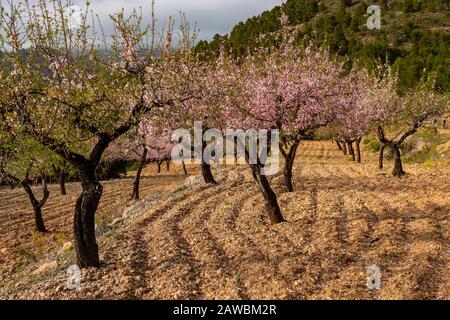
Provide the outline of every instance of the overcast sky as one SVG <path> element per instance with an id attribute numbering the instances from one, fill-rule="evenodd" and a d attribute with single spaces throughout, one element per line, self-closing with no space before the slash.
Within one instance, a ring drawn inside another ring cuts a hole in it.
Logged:
<path id="1" fill-rule="evenodd" d="M 167 20 L 168 16 L 175 16 L 178 18 L 180 11 L 184 12 L 191 23 L 197 22 L 200 32 L 199 36 L 200 40 L 210 40 L 216 33 L 223 34 L 230 32 L 232 27 L 237 23 L 280 4 L 282 0 L 156 0 L 156 12 L 157 18 L 161 21 Z M 91 9 L 102 17 L 102 21 L 108 21 L 108 14 L 116 12 L 123 8 L 128 12 L 134 8 L 142 7 L 147 23 L 150 15 L 151 0 L 91 0 Z M 81 0 L 75 0 L 74 3 L 82 8 L 85 1 Z M 103 23 L 106 31 L 111 31 L 111 25 L 107 23 Z"/>

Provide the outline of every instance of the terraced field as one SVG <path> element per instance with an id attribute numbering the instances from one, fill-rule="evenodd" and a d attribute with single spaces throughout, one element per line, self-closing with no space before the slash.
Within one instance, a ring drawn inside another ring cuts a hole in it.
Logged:
<path id="1" fill-rule="evenodd" d="M 18 188 L 11 190 L 7 188 L 0 189 L 0 226 L 1 242 L 0 247 L 5 253 L 0 255 L 0 264 L 1 270 L 12 271 L 31 261 L 37 260 L 72 238 L 73 216 L 75 203 L 81 191 L 80 183 L 70 183 L 66 185 L 68 196 L 61 196 L 57 185 L 49 185 L 50 197 L 43 210 L 43 216 L 46 226 L 50 233 L 42 236 L 34 232 L 33 212 L 27 196 L 23 190 Z M 121 216 L 124 209 L 129 202 L 132 183 L 132 178 L 103 182 L 104 188 L 102 199 L 100 203 L 96 219 L 97 224 L 101 225 L 111 221 L 116 217 Z M 142 198 L 148 198 L 169 191 L 184 181 L 185 177 L 179 174 L 179 168 L 175 167 L 171 176 L 165 172 L 161 175 L 143 177 L 140 192 Z M 39 187 L 35 189 L 36 195 L 40 195 L 41 191 Z M 146 171 L 154 170 L 153 166 Z"/>
<path id="2" fill-rule="evenodd" d="M 57 270 L 43 278 L 31 279 L 25 277 L 13 290 L 9 284 L 0 288 L 0 297 L 15 298 L 215 299 L 450 299 L 449 233 L 450 188 L 448 168 L 426 170 L 418 166 L 406 166 L 407 176 L 401 180 L 391 177 L 389 163 L 385 171 L 376 170 L 376 160 L 364 152 L 364 164 L 351 163 L 329 142 L 307 142 L 302 145 L 295 169 L 295 193 L 285 193 L 281 184 L 282 176 L 275 176 L 273 180 L 283 213 L 288 222 L 275 226 L 268 226 L 260 194 L 245 167 L 216 169 L 214 173 L 221 184 L 215 187 L 203 186 L 179 189 L 144 212 L 131 218 L 116 229 L 112 236 L 100 239 L 99 244 L 104 265 L 100 270 L 84 270 L 81 289 L 69 290 L 64 288 L 67 277 L 65 271 L 70 261 L 62 259 Z M 19 191 L 2 193 L 2 201 L 9 209 L 1 209 L 1 224 L 2 240 L 12 249 L 16 240 L 23 246 L 31 239 L 25 237 L 30 221 L 25 202 L 14 221 L 10 220 Z M 70 229 L 71 207 L 59 197 L 54 197 L 44 214 L 50 229 Z M 113 212 L 127 193 L 123 181 L 107 184 L 100 216 Z M 152 178 L 146 179 L 143 188 L 146 195 L 174 190 L 180 179 L 167 177 L 167 183 Z M 367 289 L 367 266 L 376 265 L 381 269 L 382 284 L 379 290 Z"/>

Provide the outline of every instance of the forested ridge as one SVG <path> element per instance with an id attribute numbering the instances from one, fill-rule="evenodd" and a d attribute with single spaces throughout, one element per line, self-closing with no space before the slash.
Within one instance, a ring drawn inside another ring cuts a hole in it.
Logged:
<path id="1" fill-rule="evenodd" d="M 437 89 L 448 92 L 450 88 L 450 13 L 448 0 L 375 0 L 371 1 L 351 0 L 286 0 L 285 11 L 289 19 L 289 25 L 299 27 L 298 41 L 303 44 L 311 41 L 328 48 L 334 54 L 348 57 L 352 60 L 358 60 L 369 67 L 376 62 L 389 62 L 399 74 L 399 90 L 403 91 L 414 86 L 423 76 L 431 73 L 436 74 Z M 277 43 L 275 37 L 261 36 L 274 33 L 280 29 L 280 5 L 236 25 L 228 35 L 216 35 L 211 42 L 200 41 L 196 48 L 198 54 L 217 55 L 221 46 L 236 56 L 244 55 L 261 45 L 261 41 Z M 368 30 L 366 24 L 368 18 L 367 7 L 373 4 L 379 5 L 381 9 L 381 29 Z"/>

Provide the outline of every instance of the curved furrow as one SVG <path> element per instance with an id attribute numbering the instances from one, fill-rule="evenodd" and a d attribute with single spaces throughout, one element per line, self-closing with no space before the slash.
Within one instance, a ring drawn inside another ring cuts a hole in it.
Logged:
<path id="1" fill-rule="evenodd" d="M 382 284 L 381 288 L 378 292 L 378 298 L 383 299 L 390 297 L 393 299 L 409 299 L 413 293 L 414 289 L 410 280 L 410 268 L 408 259 L 413 241 L 412 235 L 407 225 L 407 221 L 403 218 L 409 215 L 409 210 L 401 205 L 402 203 L 398 195 L 394 197 L 388 193 L 381 195 L 378 193 L 373 195 L 372 202 L 376 202 L 376 206 L 373 210 L 378 210 L 377 215 L 379 218 L 379 222 L 374 228 L 374 241 L 371 253 L 373 257 L 378 257 L 378 266 L 382 272 Z"/>
<path id="2" fill-rule="evenodd" d="M 57 196 L 63 200 L 68 200 L 69 203 L 61 204 L 61 202 L 54 198 L 47 206 L 43 208 L 43 214 L 44 220 L 48 229 L 54 232 L 65 232 L 71 233 L 73 221 L 72 220 L 74 203 L 75 205 L 76 198 L 71 198 L 64 196 Z M 2 234 L 2 238 L 7 239 L 2 245 L 6 247 L 13 247 L 17 244 L 17 239 L 16 235 L 20 234 L 22 229 L 29 230 L 34 230 L 34 216 L 30 207 L 21 216 L 21 217 L 10 222 L 6 225 L 1 226 L 0 230 L 9 230 Z M 149 190 L 157 189 L 158 186 L 152 185 L 143 188 L 142 194 Z M 108 201 L 108 196 L 111 191 L 107 191 L 102 199 L 104 204 Z M 98 208 L 97 216 L 103 216 L 104 206 Z M 110 208 L 110 204 L 105 204 L 106 208 Z M 59 209 L 64 209 L 63 211 L 59 211 Z M 48 214 L 49 211 L 53 213 Z"/>
<path id="3" fill-rule="evenodd" d="M 409 210 L 419 215 L 421 217 L 408 222 L 408 229 L 413 236 L 413 240 L 408 259 L 410 265 L 413 272 L 413 281 L 415 290 L 413 298 L 429 300 L 438 298 L 444 292 L 440 292 L 448 277 L 446 273 L 448 266 L 448 260 L 449 246 L 448 239 L 441 220 L 434 215 L 419 208 L 407 199 L 406 203 Z"/>
<path id="4" fill-rule="evenodd" d="M 151 279 L 150 291 L 142 297 L 156 299 L 193 299 L 203 296 L 200 287 L 202 266 L 195 258 L 186 239 L 182 235 L 179 225 L 185 215 L 189 215 L 191 210 L 195 210 L 195 207 L 199 205 L 204 197 L 212 196 L 214 192 L 214 188 L 205 188 L 197 190 L 195 196 L 187 197 L 181 201 L 177 201 L 171 209 L 167 211 L 158 219 L 147 225 L 145 229 L 144 237 L 149 258 L 146 273 L 146 279 Z"/>
<path id="5" fill-rule="evenodd" d="M 234 266 L 234 278 L 235 286 L 242 289 L 250 299 L 266 299 L 272 297 L 286 298 L 290 297 L 290 293 L 289 286 L 283 278 L 277 265 L 267 257 L 253 241 L 244 233 L 238 229 L 236 221 L 245 202 L 255 194 L 255 190 L 254 183 L 244 183 L 235 189 L 227 191 L 224 195 L 233 197 L 233 202 L 225 202 L 221 203 L 219 208 L 212 213 L 208 227 L 211 235 L 229 258 L 231 266 Z M 238 195 L 237 199 L 232 196 Z"/>
<path id="6" fill-rule="evenodd" d="M 362 283 L 359 278 L 355 278 L 354 268 L 360 254 L 357 244 L 351 241 L 352 231 L 349 225 L 358 214 L 355 210 L 347 209 L 347 206 L 354 207 L 353 199 L 346 197 L 348 192 L 334 185 L 334 181 L 313 178 L 311 183 L 310 200 L 311 223 L 309 228 L 305 230 L 304 244 L 306 256 L 305 261 L 305 271 L 300 281 L 307 299 L 332 299 L 337 297 L 334 288 L 338 288 L 351 298 L 360 294 L 358 289 Z M 317 177 L 317 171 L 321 171 L 323 178 L 335 173 L 336 169 L 334 165 L 324 164 L 312 166 L 311 175 Z M 343 270 L 351 269 L 347 275 Z M 341 273 L 347 276 L 345 278 L 341 277 Z M 317 189 L 320 184 L 320 191 Z M 332 192 L 328 192 L 331 187 Z"/>
<path id="7" fill-rule="evenodd" d="M 188 196 L 184 195 L 172 199 L 166 204 L 153 212 L 127 230 L 125 234 L 121 234 L 122 242 L 129 245 L 130 249 L 128 250 L 124 247 L 124 251 L 132 252 L 130 258 L 124 260 L 128 262 L 123 267 L 125 268 L 130 267 L 130 272 L 126 275 L 130 278 L 127 290 L 123 293 L 124 297 L 131 299 L 141 299 L 143 295 L 148 294 L 151 290 L 151 285 L 152 279 L 148 277 L 149 270 L 151 269 L 150 263 L 151 259 L 150 256 L 148 240 L 146 234 L 148 227 L 156 221 L 162 218 L 166 213 L 170 211 L 179 203 L 185 201 Z M 116 259 L 121 263 L 121 259 Z"/>
<path id="8" fill-rule="evenodd" d="M 195 257 L 202 265 L 202 285 L 203 299 L 248 299 L 246 288 L 235 281 L 236 272 L 235 267 L 230 263 L 231 259 L 222 247 L 213 236 L 207 227 L 210 223 L 210 218 L 214 211 L 218 210 L 221 203 L 226 202 L 226 190 L 230 185 L 220 185 L 216 190 L 214 195 L 202 200 L 202 203 L 197 206 L 195 212 L 192 209 L 189 216 L 185 216 L 181 222 L 180 225 L 184 238 L 188 241 L 191 249 Z"/>
<path id="9" fill-rule="evenodd" d="M 67 223 L 71 225 L 71 214 L 66 217 L 62 214 L 68 212 L 67 207 L 74 208 L 77 197 L 61 196 L 57 196 L 59 197 L 50 199 L 47 205 L 43 209 L 43 216 L 45 223 L 50 225 L 60 221 L 68 219 Z M 10 219 L 7 224 L 1 225 L 0 223 L 0 229 L 10 229 L 11 226 L 16 226 L 20 228 L 33 225 L 34 217 L 30 203 L 17 218 L 12 220 Z M 107 198 L 115 198 L 116 196 L 126 194 L 119 188 L 105 192 L 99 206 L 98 212 L 102 211 L 106 208 L 112 207 Z M 157 184 L 151 186 L 142 188 L 141 192 L 144 193 L 157 188 L 158 188 Z M 15 232 L 15 229 L 9 233 L 5 234 L 5 236 Z M 66 209 L 63 211 L 58 211 L 61 209 Z M 69 212 L 73 212 L 72 208 Z M 122 200 L 124 197 L 120 197 Z"/>
<path id="10" fill-rule="evenodd" d="M 376 299 L 378 294 L 378 290 L 370 290 L 366 287 L 367 277 L 366 270 L 370 265 L 379 265 L 379 259 L 370 254 L 373 244 L 377 241 L 373 241 L 373 228 L 376 224 L 378 220 L 376 214 L 369 209 L 365 204 L 366 196 L 364 193 L 356 193 L 345 192 L 338 194 L 335 201 L 332 206 L 343 219 L 335 219 L 337 227 L 335 239 L 342 244 L 340 251 L 336 251 L 335 255 L 327 254 L 334 259 L 333 265 L 338 267 L 334 270 L 327 272 L 328 281 L 324 283 L 321 291 L 316 293 L 313 297 L 320 299 Z M 334 251 L 336 244 L 335 244 L 332 251 Z M 340 226 L 343 222 L 345 226 Z"/>
<path id="11" fill-rule="evenodd" d="M 276 291 L 281 299 L 296 299 L 297 297 L 292 289 L 291 284 L 284 271 L 280 269 L 280 263 L 297 256 L 297 254 L 286 251 L 288 243 L 277 243 L 272 237 L 272 235 L 277 235 L 270 230 L 277 227 L 268 225 L 265 209 L 263 205 L 256 205 L 257 201 L 261 202 L 261 196 L 258 190 L 255 196 L 255 189 L 252 196 L 246 198 L 244 197 L 233 206 L 231 218 L 229 222 L 229 226 L 236 235 L 242 246 L 255 255 L 242 261 L 253 263 L 253 261 L 257 262 L 252 266 L 257 270 L 251 270 L 254 276 L 246 278 L 251 281 L 257 279 L 275 286 L 276 290 L 267 288 L 267 290 Z M 252 299 L 264 299 L 267 292 L 263 292 L 264 288 L 259 282 L 258 294 L 252 293 L 255 289 L 256 283 L 250 284 L 246 283 L 246 286 Z M 254 214 L 259 211 L 258 215 Z"/>

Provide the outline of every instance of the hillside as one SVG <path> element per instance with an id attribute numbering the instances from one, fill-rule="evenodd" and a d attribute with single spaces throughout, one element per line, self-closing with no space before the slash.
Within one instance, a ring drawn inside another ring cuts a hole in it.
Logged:
<path id="1" fill-rule="evenodd" d="M 387 61 L 399 71 L 400 79 L 400 90 L 404 90 L 414 85 L 424 73 L 436 72 L 438 89 L 450 92 L 450 9 L 448 1 L 434 0 L 380 0 L 376 1 L 344 0 L 287 0 L 285 10 L 289 18 L 289 25 L 299 27 L 299 42 L 315 41 L 319 44 L 328 47 L 332 53 L 360 60 L 369 67 L 373 61 Z M 201 41 L 197 46 L 197 52 L 209 55 L 218 53 L 221 44 L 235 55 L 242 55 L 261 44 L 260 39 L 261 35 L 275 32 L 280 29 L 280 6 L 271 9 L 236 25 L 228 35 L 216 35 L 212 42 Z M 382 30 L 369 30 L 366 25 L 368 17 L 367 8 L 368 4 L 377 4 L 381 6 Z"/>

